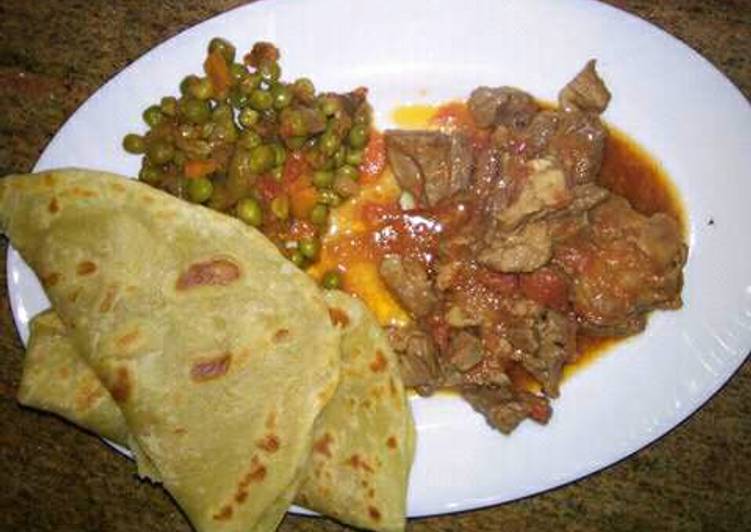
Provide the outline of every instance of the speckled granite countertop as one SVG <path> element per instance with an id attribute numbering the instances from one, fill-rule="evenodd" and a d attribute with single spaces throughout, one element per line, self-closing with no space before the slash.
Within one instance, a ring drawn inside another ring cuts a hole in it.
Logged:
<path id="1" fill-rule="evenodd" d="M 610 469 L 561 489 L 521 501 L 478 511 L 411 521 L 410 530 L 577 530 L 751 530 L 751 364 L 747 363 L 705 408 L 662 440 Z M 71 113 L 106 80 L 150 48 L 195 23 L 242 3 L 236 0 L 145 1 L 3 0 L 0 4 L 0 174 L 29 171 L 51 137 Z M 135 481 L 132 463 L 114 453 L 102 442 L 56 418 L 19 407 L 14 398 L 21 371 L 22 347 L 12 322 L 5 283 L 5 244 L 2 240 L 0 280 L 0 531 L 57 530 L 100 531 L 139 530 L 189 530 L 188 524 L 167 495 L 159 487 Z M 731 79 L 747 97 L 751 96 L 751 2 L 747 0 L 610 0 L 612 4 L 653 22 L 698 50 Z M 326 520 L 289 516 L 280 531 L 343 530 L 341 526 Z"/>

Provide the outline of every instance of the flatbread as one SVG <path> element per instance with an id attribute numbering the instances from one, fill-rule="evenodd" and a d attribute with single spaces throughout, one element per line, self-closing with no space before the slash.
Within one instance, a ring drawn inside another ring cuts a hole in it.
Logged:
<path id="1" fill-rule="evenodd" d="M 70 169 L 3 178 L 0 182 L 0 227 L 40 279 L 75 348 L 116 401 L 134 441 L 198 530 L 240 531 L 272 529 L 281 520 L 302 479 L 301 473 L 310 454 L 315 420 L 336 391 L 339 375 L 339 332 L 332 326 L 324 301 L 315 283 L 281 256 L 264 236 L 237 220 L 199 206 L 192 205 L 140 183 L 109 173 Z"/>

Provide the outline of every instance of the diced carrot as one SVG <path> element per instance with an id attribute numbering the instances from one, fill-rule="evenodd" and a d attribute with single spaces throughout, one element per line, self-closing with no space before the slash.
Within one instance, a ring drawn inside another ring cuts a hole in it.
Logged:
<path id="1" fill-rule="evenodd" d="M 371 182 L 383 172 L 386 164 L 385 140 L 382 134 L 375 131 L 371 131 L 370 138 L 363 155 L 363 160 L 359 168 L 361 176 L 360 179 L 362 183 L 367 183 Z"/>
<path id="2" fill-rule="evenodd" d="M 231 75 L 229 67 L 219 51 L 215 50 L 214 52 L 210 53 L 203 65 L 206 73 L 211 83 L 215 93 L 220 98 L 226 96 L 229 90 L 231 83 Z"/>
<path id="3" fill-rule="evenodd" d="M 308 219 L 310 213 L 317 202 L 318 194 L 316 189 L 311 183 L 308 174 L 302 174 L 294 181 L 288 185 L 287 190 L 290 198 L 292 215 L 296 218 Z"/>
<path id="4" fill-rule="evenodd" d="M 216 170 L 218 166 L 217 162 L 211 159 L 207 160 L 190 160 L 185 163 L 184 170 L 185 177 L 189 179 L 195 179 L 204 177 L 210 174 Z"/>

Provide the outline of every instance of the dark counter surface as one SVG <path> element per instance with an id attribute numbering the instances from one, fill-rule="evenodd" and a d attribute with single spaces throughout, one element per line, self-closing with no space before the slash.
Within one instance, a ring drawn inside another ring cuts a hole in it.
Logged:
<path id="1" fill-rule="evenodd" d="M 607 470 L 563 488 L 520 501 L 476 511 L 410 521 L 409 528 L 416 531 L 551 530 L 581 531 L 640 530 L 751 530 L 751 365 L 748 360 L 727 386 L 699 412 L 660 441 Z M 242 3 L 235 0 L 145 1 L 4 0 L 0 5 L 0 175 L 30 171 L 42 150 L 67 117 L 106 80 L 155 45 L 198 22 Z M 21 372 L 23 349 L 12 321 L 5 279 L 5 240 L 1 240 L 0 269 L 0 531 L 71 531 L 190 530 L 186 520 L 161 488 L 136 480 L 133 463 L 117 454 L 98 439 L 53 416 L 19 407 L 14 399 Z M 751 94 L 751 3 L 747 0 L 672 0 L 660 2 L 641 0 L 610 0 L 612 4 L 656 24 L 696 49 L 733 81 L 748 98 Z M 341 526 L 322 519 L 287 516 L 280 531 L 343 530 Z"/>

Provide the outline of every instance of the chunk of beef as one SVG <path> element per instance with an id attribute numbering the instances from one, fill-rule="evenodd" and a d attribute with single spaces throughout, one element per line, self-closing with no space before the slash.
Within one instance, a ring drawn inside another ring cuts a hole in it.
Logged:
<path id="1" fill-rule="evenodd" d="M 560 164 L 571 181 L 577 184 L 593 182 L 596 178 L 600 170 L 604 154 L 604 148 L 608 132 L 596 114 L 572 112 L 561 114 L 556 133 L 551 137 L 546 149 Z"/>
<path id="2" fill-rule="evenodd" d="M 479 87 L 472 92 L 467 103 L 470 112 L 476 124 L 481 127 L 487 127 L 501 125 L 516 129 L 522 129 L 528 125 L 539 108 L 532 96 L 518 89 L 510 87 L 499 87 L 495 88 Z"/>
<path id="3" fill-rule="evenodd" d="M 597 73 L 595 67 L 597 62 L 593 59 L 588 61 L 584 68 L 560 91 L 558 99 L 560 108 L 567 112 L 574 111 L 601 113 L 605 110 L 610 100 L 611 95 L 604 83 Z"/>
<path id="4" fill-rule="evenodd" d="M 530 272 L 546 264 L 552 256 L 552 235 L 548 224 L 544 219 L 539 221 L 529 222 L 516 229 L 509 232 L 503 231 L 494 231 L 486 235 L 487 246 L 479 254 L 477 258 L 479 262 L 497 271 L 507 273 Z"/>
<path id="5" fill-rule="evenodd" d="M 550 397 L 557 397 L 559 393 L 559 385 L 562 375 L 563 366 L 575 353 L 576 326 L 574 322 L 562 314 L 552 310 L 545 310 L 535 322 L 535 331 L 538 337 L 539 347 L 535 352 L 523 352 L 521 359 L 522 364 L 541 384 L 546 395 Z"/>
<path id="6" fill-rule="evenodd" d="M 427 273 L 421 263 L 413 259 L 391 254 L 384 257 L 379 267 L 379 273 L 388 287 L 404 307 L 412 313 L 417 318 L 425 316 L 430 313 L 437 300 Z"/>
<path id="7" fill-rule="evenodd" d="M 422 395 L 430 395 L 437 388 L 442 385 L 443 380 L 441 370 L 436 355 L 436 349 L 429 335 L 415 326 L 389 328 L 388 330 L 390 343 L 398 356 L 401 374 L 405 386 L 413 387 Z"/>
<path id="8" fill-rule="evenodd" d="M 681 305 L 682 269 L 686 259 L 686 247 L 682 240 L 677 222 L 663 213 L 648 217 L 636 212 L 625 199 L 612 194 L 609 199 L 595 207 L 590 213 L 590 225 L 578 234 L 555 246 L 554 259 L 572 278 L 574 308 L 583 330 L 594 334 L 617 335 L 633 334 L 643 329 L 646 322 L 646 312 L 656 308 L 677 308 Z"/>
<path id="9" fill-rule="evenodd" d="M 461 134 L 448 134 L 432 131 L 413 131 L 391 130 L 385 133 L 387 157 L 392 170 L 401 187 L 414 195 L 420 203 L 434 206 L 444 199 L 463 189 L 470 181 L 473 164 L 472 150 L 468 140 Z"/>
<path id="10" fill-rule="evenodd" d="M 451 337 L 449 352 L 447 358 L 450 364 L 459 371 L 464 372 L 469 370 L 482 361 L 483 357 L 483 349 L 480 340 L 473 334 L 465 330 L 460 330 Z"/>
<path id="11" fill-rule="evenodd" d="M 462 395 L 474 409 L 483 415 L 491 426 L 507 434 L 514 430 L 524 419 L 529 418 L 543 424 L 547 423 L 551 414 L 551 409 L 547 399 L 527 392 L 516 392 L 509 387 L 489 386 L 466 386 L 461 389 Z"/>

